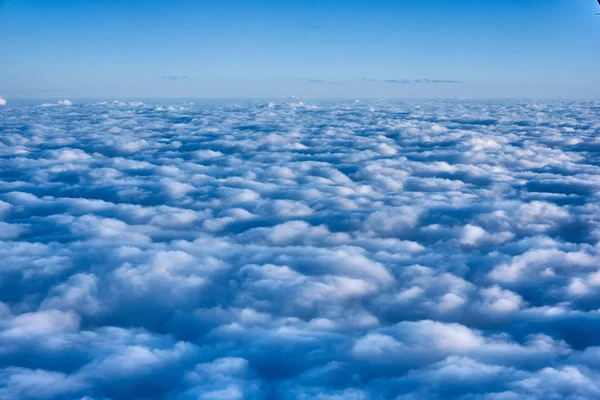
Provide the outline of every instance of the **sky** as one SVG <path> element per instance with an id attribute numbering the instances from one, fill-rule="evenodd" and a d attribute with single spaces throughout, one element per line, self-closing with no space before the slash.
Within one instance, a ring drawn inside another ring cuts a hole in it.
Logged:
<path id="1" fill-rule="evenodd" d="M 293 95 L 309 98 L 395 97 L 400 98 L 557 98 L 599 98 L 600 78 L 597 72 L 600 66 L 600 16 L 594 16 L 600 9 L 594 0 L 464 0 L 460 1 L 346 0 L 319 1 L 163 0 L 0 0 L 0 95 L 7 99 L 32 98 L 283 98 Z"/>

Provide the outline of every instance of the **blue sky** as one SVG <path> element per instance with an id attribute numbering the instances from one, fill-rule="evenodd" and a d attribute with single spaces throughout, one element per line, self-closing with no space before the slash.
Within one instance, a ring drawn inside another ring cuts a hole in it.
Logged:
<path id="1" fill-rule="evenodd" d="M 396 0 L 302 1 L 250 1 L 228 0 L 215 1 L 101 0 L 0 0 L 0 94 L 7 98 L 105 97 L 109 98 L 188 97 L 286 97 L 291 94 L 310 97 L 554 97 L 597 98 L 600 94 L 600 78 L 597 72 L 600 66 L 600 18 L 593 15 L 600 10 L 594 0 L 449 1 L 445 0 L 407 1 Z M 461 83 L 414 83 L 419 79 L 457 81 Z M 413 83 L 384 82 L 408 80 Z"/>

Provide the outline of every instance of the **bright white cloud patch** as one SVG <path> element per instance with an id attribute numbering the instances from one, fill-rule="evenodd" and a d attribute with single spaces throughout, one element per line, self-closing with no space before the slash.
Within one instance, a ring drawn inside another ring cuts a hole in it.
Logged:
<path id="1" fill-rule="evenodd" d="M 72 104 L 73 103 L 69 100 L 65 99 L 66 100 L 59 100 L 58 102 L 54 103 L 44 103 L 39 106 L 45 108 L 49 107 L 66 106 L 71 106 Z"/>
<path id="2" fill-rule="evenodd" d="M 118 102 L 74 105 L 68 100 L 37 106 L 2 107 L 0 116 L 0 399 L 284 399 L 358 400 L 401 399 L 600 399 L 600 159 L 598 102 L 325 102 L 313 104 L 290 102 L 150 105 Z"/>

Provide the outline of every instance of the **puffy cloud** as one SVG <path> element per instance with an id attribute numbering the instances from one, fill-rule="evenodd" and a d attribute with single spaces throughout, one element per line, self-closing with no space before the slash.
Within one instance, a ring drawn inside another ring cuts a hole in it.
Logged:
<path id="1" fill-rule="evenodd" d="M 64 100 L 60 100 L 56 103 L 44 103 L 39 106 L 45 108 L 49 107 L 66 106 L 71 106 L 72 104 L 73 103 L 69 100 L 65 99 Z"/>
<path id="2" fill-rule="evenodd" d="M 486 245 L 496 245 L 501 244 L 513 238 L 514 234 L 510 232 L 500 232 L 491 234 L 479 226 L 468 224 L 462 228 L 462 234 L 460 239 L 460 243 L 466 246 L 471 246 L 476 247 Z"/>
<path id="3" fill-rule="evenodd" d="M 0 221 L 0 240 L 7 239 L 13 239 L 18 237 L 27 230 L 27 225 L 21 224 L 10 224 Z"/>
<path id="4" fill-rule="evenodd" d="M 119 102 L 71 105 L 67 100 L 49 105 L 2 107 L 0 117 L 0 399 L 290 399 L 482 399 L 594 399 L 599 397 L 600 299 L 600 228 L 597 102 L 322 102 L 315 104 L 294 98 L 283 102 L 186 103 L 153 105 Z M 423 79 L 417 83 L 451 83 Z"/>
<path id="5" fill-rule="evenodd" d="M 3 106 L 7 104 L 7 102 L 1 95 L 0 97 L 0 106 Z"/>
<path id="6" fill-rule="evenodd" d="M 15 316 L 12 320 L 8 321 L 1 334 L 3 338 L 27 338 L 45 335 L 50 335 L 62 332 L 77 331 L 79 324 L 79 317 L 75 314 L 62 312 L 54 310 L 41 311 L 30 313 L 26 313 Z"/>
<path id="7" fill-rule="evenodd" d="M 43 370 L 36 370 L 14 367 L 10 367 L 0 371 L 0 398 L 5 399 L 33 399 L 56 398 L 62 398 L 75 396 L 80 393 L 89 388 L 85 383 L 63 373 Z"/>

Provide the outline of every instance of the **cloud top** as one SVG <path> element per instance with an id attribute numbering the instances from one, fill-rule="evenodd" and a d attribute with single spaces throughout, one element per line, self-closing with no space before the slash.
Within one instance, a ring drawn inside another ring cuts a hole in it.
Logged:
<path id="1" fill-rule="evenodd" d="M 600 399 L 600 183 L 598 102 L 446 102 L 328 101 L 313 103 L 292 96 L 286 101 L 266 103 L 257 101 L 157 104 L 115 101 L 71 106 L 67 100 L 47 106 L 13 106 L 0 108 L 0 399 L 168 399 L 334 400 L 427 399 Z"/>

